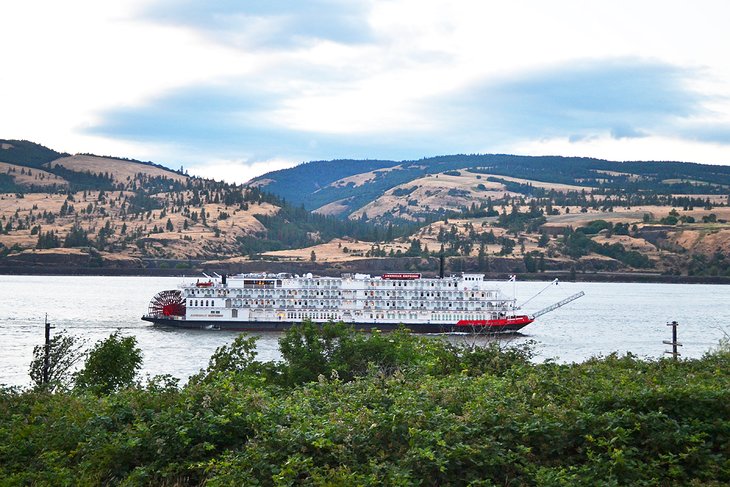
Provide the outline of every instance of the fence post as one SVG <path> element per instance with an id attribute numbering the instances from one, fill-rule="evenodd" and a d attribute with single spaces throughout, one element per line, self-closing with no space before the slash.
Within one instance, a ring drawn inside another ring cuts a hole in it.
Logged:
<path id="1" fill-rule="evenodd" d="M 50 353 L 50 333 L 51 325 L 48 321 L 46 312 L 45 319 L 45 337 L 44 354 L 43 375 L 42 379 L 44 385 L 49 383 Z"/>
<path id="2" fill-rule="evenodd" d="M 675 321 L 670 322 L 672 323 L 667 323 L 667 325 L 672 327 L 672 341 L 664 340 L 663 343 L 668 345 L 672 345 L 672 351 L 666 351 L 664 352 L 673 356 L 674 360 L 677 360 L 680 355 L 681 355 L 678 351 L 678 347 L 683 345 L 677 341 L 677 328 L 679 324 Z"/>

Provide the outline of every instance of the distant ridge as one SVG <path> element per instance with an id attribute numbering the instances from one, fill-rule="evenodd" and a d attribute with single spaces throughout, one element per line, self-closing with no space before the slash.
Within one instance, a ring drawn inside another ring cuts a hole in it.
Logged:
<path id="1" fill-rule="evenodd" d="M 262 175 L 251 182 L 298 205 L 302 204 L 311 211 L 335 203 L 348 212 L 354 212 L 395 188 L 399 188 L 425 176 L 454 171 L 467 171 L 495 176 L 505 176 L 549 183 L 596 187 L 619 191 L 652 191 L 660 194 L 681 193 L 725 193 L 730 186 L 730 167 L 673 161 L 628 161 L 622 162 L 583 157 L 543 156 L 527 156 L 503 154 L 460 154 L 430 157 L 417 160 L 398 161 L 341 160 L 312 162 Z M 372 173 L 372 177 L 362 176 L 363 184 L 354 183 L 356 176 Z"/>
<path id="2" fill-rule="evenodd" d="M 70 155 L 65 153 L 60 153 L 44 146 L 30 141 L 24 140 L 0 139 L 0 161 L 27 167 L 40 168 L 45 164 L 61 157 Z"/>
<path id="3" fill-rule="evenodd" d="M 160 164 L 149 161 L 141 161 L 136 159 L 130 158 L 107 155 L 99 155 L 91 153 L 78 153 L 77 156 L 87 156 L 100 158 L 105 159 L 117 160 L 119 161 L 139 164 L 147 166 L 151 166 L 182 175 L 186 175 L 184 171 L 172 169 Z"/>
<path id="4" fill-rule="evenodd" d="M 675 276 L 730 276 L 730 171 L 730 167 L 678 162 L 637 161 L 617 162 L 592 158 L 496 154 L 446 155 L 407 161 L 365 160 L 312 161 L 290 169 L 271 172 L 242 185 L 189 176 L 156 164 L 118 157 L 62 153 L 25 140 L 0 140 L 0 267 L 12 271 L 86 268 L 87 274 L 95 269 L 205 269 L 217 272 L 269 271 L 277 264 L 282 271 L 370 272 L 374 269 L 421 272 L 431 272 L 440 254 L 451 272 L 525 273 L 533 277 L 588 272 Z"/>
<path id="5" fill-rule="evenodd" d="M 154 177 L 164 177 L 180 180 L 188 177 L 183 171 L 171 169 L 159 164 L 127 158 L 89 154 L 75 154 L 61 153 L 37 143 L 25 140 L 0 139 L 0 163 L 2 170 L 0 177 L 0 192 L 27 192 L 64 190 L 68 187 L 72 190 L 85 189 L 110 189 L 115 179 L 123 174 L 128 179 L 138 172 Z M 29 177 L 32 168 L 36 171 L 34 177 Z M 27 174 L 24 168 L 28 168 Z"/>
<path id="6" fill-rule="evenodd" d="M 71 156 L 71 154 L 65 153 L 61 153 L 37 143 L 26 140 L 0 139 L 0 162 L 4 162 L 32 168 L 40 168 L 52 161 L 65 157 Z M 141 161 L 136 159 L 106 155 L 99 155 L 91 153 L 80 153 L 75 155 L 96 157 L 104 159 L 110 159 L 156 167 L 168 171 L 177 173 L 181 175 L 186 175 L 182 172 L 150 161 Z"/>

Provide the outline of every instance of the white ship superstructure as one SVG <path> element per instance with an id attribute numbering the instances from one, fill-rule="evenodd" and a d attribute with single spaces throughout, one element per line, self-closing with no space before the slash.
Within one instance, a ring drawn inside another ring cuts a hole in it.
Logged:
<path id="1" fill-rule="evenodd" d="M 247 274 L 227 278 L 225 283 L 212 281 L 211 286 L 201 286 L 197 283 L 181 286 L 186 308 L 185 320 L 215 319 L 249 321 L 295 321 L 310 320 L 314 322 L 341 321 L 348 323 L 392 323 L 413 322 L 454 323 L 460 320 L 485 320 L 503 317 L 514 308 L 514 299 L 506 297 L 497 288 L 489 287 L 480 274 L 469 274 L 441 279 L 421 279 L 418 274 L 387 274 L 375 277 L 365 274 L 346 275 L 340 278 L 328 277 L 273 275 L 259 275 Z"/>
<path id="2" fill-rule="evenodd" d="M 185 327 L 211 327 L 225 329 L 260 330 L 279 329 L 307 320 L 317 323 L 339 321 L 369 328 L 394 328 L 401 324 L 418 331 L 453 331 L 454 327 L 475 326 L 500 326 L 506 331 L 517 329 L 533 321 L 527 316 L 515 316 L 515 299 L 502 293 L 498 287 L 485 281 L 482 274 L 465 274 L 442 278 L 423 278 L 417 273 L 388 273 L 378 276 L 363 274 L 345 274 L 341 277 L 295 276 L 288 274 L 243 274 L 217 277 L 182 285 L 178 290 L 161 292 L 152 300 L 146 320 Z"/>

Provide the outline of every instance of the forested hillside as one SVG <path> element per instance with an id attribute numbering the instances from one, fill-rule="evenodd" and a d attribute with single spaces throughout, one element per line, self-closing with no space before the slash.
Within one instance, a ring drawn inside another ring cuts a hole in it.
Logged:
<path id="1" fill-rule="evenodd" d="M 0 266 L 14 272 L 55 268 L 120 269 L 218 269 L 233 272 L 249 269 L 311 270 L 330 273 L 408 268 L 414 271 L 435 272 L 438 256 L 447 256 L 447 271 L 475 271 L 497 274 L 530 274 L 637 273 L 653 275 L 730 276 L 730 205 L 730 167 L 670 162 L 614 162 L 582 158 L 469 155 L 442 156 L 414 161 L 318 161 L 265 175 L 244 186 L 194 177 L 156 165 L 117 157 L 62 154 L 29 141 L 0 141 Z"/>
<path id="2" fill-rule="evenodd" d="M 638 270 L 668 274 L 729 275 L 730 268 L 723 256 L 730 250 L 730 207 L 730 167 L 686 163 L 645 161 L 618 162 L 576 157 L 536 157 L 505 155 L 456 155 L 395 162 L 376 170 L 349 160 L 340 167 L 347 175 L 322 186 L 334 176 L 313 186 L 288 184 L 287 200 L 300 202 L 315 212 L 384 225 L 399 225 L 408 220 L 423 225 L 402 247 L 375 244 L 363 252 L 366 256 L 431 255 L 442 252 L 460 261 L 457 268 L 486 271 L 543 272 L 561 269 L 582 272 L 620 272 Z M 281 181 L 303 180 L 331 163 L 314 163 L 260 176 L 251 184 L 276 193 Z M 314 247 L 314 253 L 338 254 L 332 247 Z M 300 254 L 278 252 L 269 255 L 284 258 Z M 507 267 L 499 258 L 510 258 L 516 261 Z"/>
<path id="3" fill-rule="evenodd" d="M 392 161 L 362 160 L 333 160 L 331 161 L 314 161 L 301 164 L 292 169 L 285 169 L 271 172 L 259 178 L 255 178 L 252 182 L 269 188 L 269 191 L 283 196 L 288 195 L 292 202 L 296 204 L 305 203 L 301 195 L 315 192 L 333 182 L 350 175 L 373 171 L 394 166 L 399 163 Z"/>
<path id="4" fill-rule="evenodd" d="M 485 155 L 458 155 L 427 158 L 415 161 L 378 161 L 381 170 L 374 170 L 372 161 L 337 161 L 315 162 L 263 175 L 252 181 L 269 191 L 284 196 L 297 204 L 302 203 L 310 210 L 344 198 L 352 198 L 356 203 L 347 205 L 353 211 L 362 206 L 362 202 L 404 183 L 431 174 L 460 170 L 486 174 L 507 176 L 550 183 L 571 184 L 593 189 L 600 194 L 628 194 L 639 192 L 650 194 L 727 194 L 730 187 L 730 167 L 688 163 L 643 161 L 617 162 L 588 158 L 549 156 L 540 157 L 489 154 Z M 343 185 L 331 184 L 337 180 L 371 171 L 375 172 L 375 177 L 363 184 L 352 183 Z M 368 193 L 365 199 L 360 193 Z"/>
<path id="5" fill-rule="evenodd" d="M 287 203 L 284 199 L 256 188 L 191 177 L 153 164 L 118 158 L 61 154 L 38 145 L 23 141 L 2 141 L 0 169 L 5 169 L 0 205 L 0 258 L 17 266 L 72 265 L 106 267 L 178 266 L 182 269 L 189 268 L 192 261 L 235 258 L 260 259 L 261 252 L 304 247 L 344 236 L 353 239 L 378 241 L 386 234 L 385 229 L 373 222 L 348 220 L 314 213 Z M 418 224 L 389 225 L 388 239 L 404 237 L 419 229 Z"/>
<path id="6" fill-rule="evenodd" d="M 39 168 L 53 160 L 70 154 L 60 153 L 36 143 L 24 140 L 8 140 L 0 139 L 0 161 L 35 168 Z"/>

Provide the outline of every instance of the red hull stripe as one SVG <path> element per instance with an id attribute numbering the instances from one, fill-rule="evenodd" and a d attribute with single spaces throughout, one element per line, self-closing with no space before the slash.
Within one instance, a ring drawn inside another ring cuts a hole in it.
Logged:
<path id="1" fill-rule="evenodd" d="M 535 321 L 528 316 L 514 316 L 516 317 L 490 320 L 461 320 L 456 323 L 456 326 L 472 327 L 474 326 L 491 328 L 492 327 L 499 327 L 521 325 L 526 325 Z"/>

